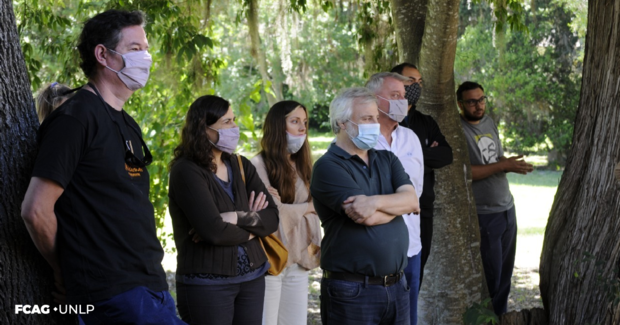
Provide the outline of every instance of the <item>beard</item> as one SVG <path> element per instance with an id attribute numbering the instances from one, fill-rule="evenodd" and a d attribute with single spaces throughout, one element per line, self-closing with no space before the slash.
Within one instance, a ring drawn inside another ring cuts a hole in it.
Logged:
<path id="1" fill-rule="evenodd" d="M 480 117 L 471 114 L 465 110 L 463 110 L 463 114 L 464 118 L 468 121 L 473 122 L 480 121 L 485 115 L 483 110 L 483 112 L 481 116 L 478 116 Z"/>

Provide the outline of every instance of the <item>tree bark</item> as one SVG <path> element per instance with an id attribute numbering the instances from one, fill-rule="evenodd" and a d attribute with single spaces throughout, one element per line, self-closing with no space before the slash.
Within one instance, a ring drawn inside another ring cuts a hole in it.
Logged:
<path id="1" fill-rule="evenodd" d="M 548 325 L 547 315 L 545 311 L 541 308 L 534 308 L 529 310 L 512 311 L 508 313 L 501 315 L 501 319 L 500 324 L 503 325 Z"/>
<path id="2" fill-rule="evenodd" d="M 425 14 L 424 33 L 421 49 L 417 50 L 411 46 L 416 43 L 419 34 L 410 32 L 421 26 L 404 26 L 405 22 L 419 24 L 418 20 L 412 20 L 406 17 L 422 17 L 421 13 L 409 13 L 405 11 L 417 7 L 408 1 L 392 0 L 393 15 L 396 21 L 399 49 L 401 60 L 416 64 L 419 50 L 419 67 L 425 81 L 422 97 L 418 103 L 418 109 L 432 116 L 438 123 L 442 131 L 453 150 L 454 161 L 451 165 L 436 171 L 433 244 L 430 257 L 426 265 L 424 281 L 419 297 L 418 316 L 420 324 L 462 324 L 462 315 L 468 307 L 488 296 L 480 255 L 480 239 L 477 213 L 471 186 L 471 172 L 468 150 L 455 101 L 455 84 L 453 72 L 458 28 L 459 0 L 429 0 Z"/>
<path id="3" fill-rule="evenodd" d="M 259 25 L 259 5 L 258 0 L 248 0 L 248 9 L 247 18 L 249 31 L 251 42 L 251 54 L 256 59 L 268 102 L 270 107 L 282 99 L 282 91 L 276 87 L 269 86 L 274 83 L 268 72 L 266 55 L 264 50 L 261 45 Z M 274 93 L 268 93 L 267 90 L 270 90 Z"/>
<path id="4" fill-rule="evenodd" d="M 36 249 L 26 229 L 21 217 L 21 204 L 30 179 L 30 175 L 36 155 L 36 132 L 39 125 L 30 88 L 30 84 L 24 59 L 20 46 L 12 4 L 11 0 L 0 0 L 0 66 L 0 157 L 0 278 L 0 299 L 3 311 L 0 315 L 0 324 L 69 324 L 76 323 L 75 316 L 65 317 L 50 310 L 50 314 L 16 314 L 16 305 L 48 305 L 52 308 L 53 273 L 51 269 Z"/>
<path id="5" fill-rule="evenodd" d="M 588 8 L 588 22 L 580 104 L 577 113 L 571 151 L 554 201 L 545 233 L 540 271 L 541 278 L 540 285 L 542 299 L 549 316 L 549 324 L 617 324 L 620 318 L 618 305 L 612 303 L 612 298 L 620 299 L 618 271 L 620 263 L 620 184 L 615 180 L 613 172 L 615 164 L 620 160 L 620 48 L 620 0 L 590 0 Z"/>
<path id="6" fill-rule="evenodd" d="M 426 19 L 428 0 L 391 0 L 392 14 L 398 48 L 400 62 L 406 62 L 418 66 L 419 64 L 420 51 L 422 47 L 422 41 L 424 33 L 424 28 Z"/>

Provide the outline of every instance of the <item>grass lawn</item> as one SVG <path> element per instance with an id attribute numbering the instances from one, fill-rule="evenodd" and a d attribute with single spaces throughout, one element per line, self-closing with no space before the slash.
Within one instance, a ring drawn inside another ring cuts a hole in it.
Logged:
<path id="1" fill-rule="evenodd" d="M 537 170 L 527 175 L 522 175 L 511 173 L 507 174 L 510 184 L 510 188 L 515 200 L 518 228 L 517 251 L 517 257 L 516 266 L 524 268 L 538 268 L 544 233 L 547 221 L 561 175 L 562 171 L 541 171 Z"/>

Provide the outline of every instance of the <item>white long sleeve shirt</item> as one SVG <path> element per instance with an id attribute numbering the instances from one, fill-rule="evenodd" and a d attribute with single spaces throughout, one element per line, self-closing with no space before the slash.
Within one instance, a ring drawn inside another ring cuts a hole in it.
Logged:
<path id="1" fill-rule="evenodd" d="M 392 133 L 392 142 L 390 146 L 383 135 L 379 136 L 377 144 L 374 149 L 379 150 L 388 150 L 393 152 L 399 159 L 404 168 L 405 172 L 409 175 L 415 189 L 418 199 L 422 196 L 424 172 L 424 163 L 421 145 L 418 137 L 412 130 L 399 125 Z M 407 255 L 409 257 L 415 256 L 421 251 L 420 228 L 420 215 L 411 214 L 403 215 L 403 217 L 409 233 L 409 245 Z"/>

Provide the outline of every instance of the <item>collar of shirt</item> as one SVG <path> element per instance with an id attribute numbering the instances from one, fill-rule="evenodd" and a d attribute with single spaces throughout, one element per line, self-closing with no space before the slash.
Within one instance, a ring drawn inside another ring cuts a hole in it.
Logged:
<path id="1" fill-rule="evenodd" d="M 343 149 L 339 147 L 336 143 L 332 143 L 327 151 L 337 156 L 347 160 L 352 159 L 358 160 L 363 163 L 365 164 L 365 162 L 357 155 L 352 155 Z M 369 159 L 367 160 L 369 161 L 368 165 L 371 166 L 376 158 L 376 154 L 374 149 L 369 149 L 368 152 Z"/>

